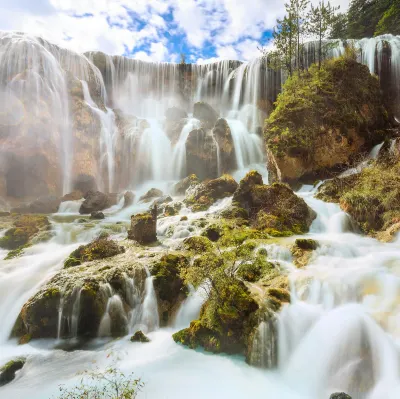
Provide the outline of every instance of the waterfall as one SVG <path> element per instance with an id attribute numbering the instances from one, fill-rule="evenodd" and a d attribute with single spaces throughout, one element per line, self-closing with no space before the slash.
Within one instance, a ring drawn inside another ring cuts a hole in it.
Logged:
<path id="1" fill-rule="evenodd" d="M 191 284 L 188 288 L 189 293 L 187 299 L 183 302 L 178 311 L 174 323 L 174 327 L 180 329 L 188 327 L 191 321 L 198 319 L 202 305 L 204 304 L 206 297 L 202 291 L 201 287 L 196 290 Z"/>
<path id="2" fill-rule="evenodd" d="M 78 336 L 78 332 L 80 316 L 81 294 L 82 288 L 79 287 L 74 289 L 74 293 L 75 299 L 72 308 L 70 319 L 70 333 L 72 337 L 76 339 Z"/>

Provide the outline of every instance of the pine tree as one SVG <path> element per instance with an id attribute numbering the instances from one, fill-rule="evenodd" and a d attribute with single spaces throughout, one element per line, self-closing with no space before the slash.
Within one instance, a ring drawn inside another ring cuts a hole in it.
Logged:
<path id="1" fill-rule="evenodd" d="M 340 7 L 332 7 L 329 2 L 325 6 L 324 0 L 320 0 L 319 4 L 316 8 L 311 4 L 311 9 L 307 17 L 308 23 L 308 31 L 312 36 L 316 36 L 318 39 L 318 62 L 319 68 L 321 68 L 321 64 L 327 50 L 329 46 L 323 44 L 323 41 L 327 39 L 332 28 L 334 21 L 335 13 Z"/>

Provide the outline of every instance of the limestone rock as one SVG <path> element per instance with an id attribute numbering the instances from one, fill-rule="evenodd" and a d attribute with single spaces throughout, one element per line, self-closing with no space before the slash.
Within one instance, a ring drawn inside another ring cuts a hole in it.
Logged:
<path id="1" fill-rule="evenodd" d="M 157 225 L 157 207 L 154 207 L 151 212 L 134 215 L 131 218 L 131 227 L 128 233 L 128 238 L 136 241 L 142 244 L 149 244 L 157 241 L 156 227 Z"/>
<path id="2" fill-rule="evenodd" d="M 221 118 L 222 119 L 218 119 L 213 130 L 213 134 L 218 144 L 219 150 L 220 152 L 221 172 L 225 173 L 235 169 L 236 165 L 236 160 L 233 140 L 230 128 L 226 120 Z"/>
<path id="3" fill-rule="evenodd" d="M 131 191 L 126 191 L 124 195 L 124 203 L 123 208 L 126 208 L 132 205 L 133 205 L 135 198 L 135 194 Z"/>
<path id="4" fill-rule="evenodd" d="M 81 174 L 76 177 L 76 178 L 73 183 L 73 189 L 77 191 L 79 191 L 84 194 L 84 195 L 90 191 L 97 191 L 97 184 L 95 179 L 92 175 Z"/>
<path id="5" fill-rule="evenodd" d="M 155 188 L 151 188 L 149 191 L 139 198 L 139 201 L 146 202 L 150 202 L 152 199 L 163 196 L 163 192 L 160 190 Z"/>
<path id="6" fill-rule="evenodd" d="M 105 216 L 103 212 L 97 211 L 95 211 L 91 213 L 91 219 L 98 220 L 106 219 L 105 218 Z"/>
<path id="7" fill-rule="evenodd" d="M 76 201 L 82 199 L 84 196 L 82 192 L 77 190 L 78 191 L 74 191 L 65 195 L 61 198 L 61 202 L 70 201 Z"/>
<path id="8" fill-rule="evenodd" d="M 218 113 L 207 103 L 203 102 L 199 102 L 194 104 L 194 108 L 193 113 L 194 118 L 199 119 L 202 123 L 204 127 L 208 129 L 212 129 L 217 121 L 218 117 Z"/>
<path id="9" fill-rule="evenodd" d="M 108 195 L 105 194 L 99 191 L 88 191 L 85 196 L 85 201 L 81 205 L 79 212 L 81 214 L 90 214 L 96 211 L 101 211 L 107 208 L 111 205 Z"/>
<path id="10" fill-rule="evenodd" d="M 175 184 L 174 188 L 174 192 L 178 195 L 184 195 L 189 188 L 195 186 L 199 184 L 199 180 L 195 174 L 191 174 Z"/>
<path id="11" fill-rule="evenodd" d="M 11 209 L 11 213 L 21 213 L 44 214 L 57 213 L 58 209 L 61 202 L 61 199 L 55 196 L 46 196 L 39 198 L 27 205 L 22 205 L 18 207 Z"/>

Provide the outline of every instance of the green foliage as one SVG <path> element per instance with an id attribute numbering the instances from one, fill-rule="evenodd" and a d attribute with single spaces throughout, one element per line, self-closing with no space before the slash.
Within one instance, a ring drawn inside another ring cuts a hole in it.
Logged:
<path id="1" fill-rule="evenodd" d="M 400 35 L 400 0 L 393 0 L 389 2 L 389 7 L 385 11 L 381 17 L 376 27 L 375 32 L 375 36 L 384 34 L 389 33 L 396 35 Z"/>
<path id="2" fill-rule="evenodd" d="M 271 114 L 267 122 L 265 134 L 268 147 L 277 157 L 288 155 L 294 157 L 301 157 L 308 161 L 312 162 L 316 146 L 320 139 L 321 135 L 328 134 L 331 129 L 345 137 L 351 128 L 362 134 L 374 129 L 382 127 L 386 122 L 387 114 L 383 106 L 378 79 L 371 75 L 367 67 L 358 63 L 354 59 L 354 49 L 350 48 L 345 55 L 336 59 L 328 60 L 323 63 L 320 70 L 315 64 L 309 70 L 288 79 L 285 84 L 282 92 L 278 97 L 275 110 Z"/>
<path id="3" fill-rule="evenodd" d="M 114 366 L 112 366 L 103 371 L 97 369 L 94 371 L 85 371 L 82 375 L 80 382 L 80 384 L 72 388 L 68 388 L 64 386 L 59 386 L 60 394 L 56 399 L 134 399 L 144 386 L 143 382 L 132 374 L 127 375 Z"/>

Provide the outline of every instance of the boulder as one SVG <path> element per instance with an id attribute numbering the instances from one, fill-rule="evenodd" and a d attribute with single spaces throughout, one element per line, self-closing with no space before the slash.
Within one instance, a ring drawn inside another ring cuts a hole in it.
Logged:
<path id="1" fill-rule="evenodd" d="M 203 182 L 187 192 L 187 195 L 184 201 L 186 205 L 196 212 L 206 210 L 216 201 L 232 195 L 237 189 L 238 185 L 234 179 L 229 175 L 224 175 L 219 178 Z"/>
<path id="2" fill-rule="evenodd" d="M 85 197 L 81 191 L 74 191 L 65 195 L 61 198 L 61 202 L 70 201 L 74 201 L 79 200 Z"/>
<path id="3" fill-rule="evenodd" d="M 0 386 L 2 386 L 12 381 L 15 377 L 15 373 L 21 369 L 22 369 L 25 364 L 26 360 L 22 358 L 17 358 L 19 359 L 12 360 L 10 361 L 0 368 Z"/>
<path id="4" fill-rule="evenodd" d="M 361 64 L 348 56 L 325 61 L 320 71 L 316 65 L 301 74 L 295 74 L 285 83 L 282 94 L 278 97 L 277 105 L 266 122 L 265 131 L 269 161 L 268 166 L 272 181 L 280 180 L 291 183 L 300 180 L 308 180 L 315 181 L 316 178 L 327 177 L 333 172 L 338 172 L 351 163 L 356 162 L 361 155 L 383 140 L 384 135 L 383 130 L 388 127 L 388 115 L 384 106 L 377 77 L 371 75 L 367 66 Z"/>
<path id="5" fill-rule="evenodd" d="M 236 167 L 236 159 L 234 145 L 231 130 L 226 120 L 221 118 L 222 119 L 218 119 L 213 130 L 213 134 L 217 142 L 220 153 L 220 165 L 221 171 L 219 172 L 225 173 L 235 169 Z"/>
<path id="6" fill-rule="evenodd" d="M 80 208 L 79 211 L 80 214 L 90 214 L 96 211 L 101 211 L 111 206 L 108 195 L 105 194 L 99 191 L 90 191 L 85 194 L 85 199 Z"/>
<path id="7" fill-rule="evenodd" d="M 97 184 L 95 179 L 93 176 L 85 174 L 81 174 L 77 176 L 73 182 L 73 190 L 78 191 L 79 191 L 84 194 L 84 195 L 90 191 L 97 191 Z"/>
<path id="8" fill-rule="evenodd" d="M 189 263 L 188 259 L 185 256 L 178 253 L 172 253 L 161 256 L 161 259 L 151 266 L 150 272 L 153 277 L 153 284 L 158 300 L 158 304 L 161 317 L 161 322 L 164 326 L 168 324 L 175 312 L 187 295 L 187 288 L 181 276 L 181 271 L 187 267 Z"/>
<path id="9" fill-rule="evenodd" d="M 123 208 L 126 208 L 132 205 L 133 205 L 135 198 L 135 194 L 131 191 L 126 191 L 124 195 L 124 201 Z"/>
<path id="10" fill-rule="evenodd" d="M 196 185 L 199 184 L 199 180 L 195 174 L 191 174 L 175 184 L 174 188 L 174 192 L 178 195 L 185 195 L 187 189 Z"/>
<path id="11" fill-rule="evenodd" d="M 186 141 L 186 158 L 187 172 L 189 175 L 193 174 L 197 176 L 202 180 L 209 178 L 215 178 L 218 174 L 218 150 L 216 141 L 211 131 L 203 128 L 199 129 L 196 129 L 190 132 Z"/>
<path id="12" fill-rule="evenodd" d="M 170 203 L 173 201 L 172 197 L 168 195 L 164 195 L 166 196 L 162 196 L 154 200 L 151 206 L 152 207 L 156 206 L 159 207 L 162 205 Z"/>
<path id="13" fill-rule="evenodd" d="M 91 217 L 89 218 L 96 220 L 100 220 L 105 219 L 105 216 L 103 212 L 97 211 L 95 211 L 91 213 Z"/>
<path id="14" fill-rule="evenodd" d="M 151 201 L 152 199 L 163 196 L 163 192 L 160 190 L 155 188 L 151 188 L 149 191 L 139 198 L 139 201 L 146 202 L 146 203 Z"/>
<path id="15" fill-rule="evenodd" d="M 275 183 L 271 185 L 264 185 L 260 174 L 255 171 L 250 171 L 240 183 L 238 188 L 234 194 L 233 199 L 234 203 L 238 203 L 243 208 L 248 211 L 252 224 L 258 229 L 263 230 L 272 235 L 284 235 L 301 234 L 307 232 L 312 222 L 316 217 L 315 212 L 285 184 L 279 183 Z"/>
<path id="16" fill-rule="evenodd" d="M 217 121 L 219 115 L 218 114 L 208 103 L 202 102 L 198 102 L 194 104 L 194 108 L 193 113 L 194 118 L 199 119 L 204 127 L 207 129 L 212 129 Z"/>
<path id="17" fill-rule="evenodd" d="M 116 241 L 108 239 L 107 237 L 101 237 L 94 240 L 90 243 L 86 245 L 82 245 L 72 252 L 69 257 L 65 260 L 64 265 L 65 269 L 66 268 L 72 267 L 80 265 L 85 262 L 102 259 L 109 258 L 125 252 L 124 247 L 118 245 Z"/>
<path id="18" fill-rule="evenodd" d="M 136 332 L 135 332 L 133 336 L 130 339 L 131 342 L 135 342 L 146 343 L 150 342 L 150 339 L 140 330 Z"/>
<path id="19" fill-rule="evenodd" d="M 11 209 L 11 213 L 24 213 L 39 214 L 37 213 L 43 214 L 47 214 L 56 213 L 61 203 L 61 199 L 55 196 L 45 196 L 39 198 L 27 205 L 22 205 L 18 207 Z"/>
<path id="20" fill-rule="evenodd" d="M 150 212 L 134 215 L 131 218 L 131 227 L 128 233 L 128 239 L 134 240 L 141 244 L 149 244 L 157 241 L 156 227 L 157 225 L 157 207 L 154 207 Z"/>

